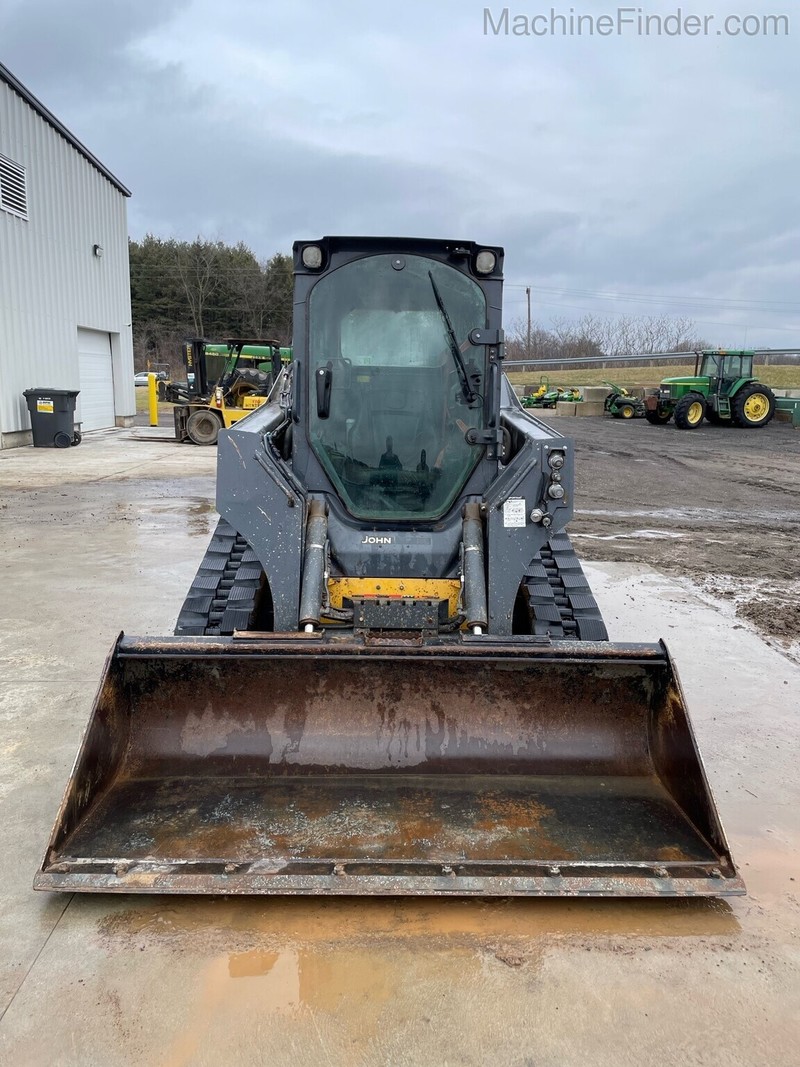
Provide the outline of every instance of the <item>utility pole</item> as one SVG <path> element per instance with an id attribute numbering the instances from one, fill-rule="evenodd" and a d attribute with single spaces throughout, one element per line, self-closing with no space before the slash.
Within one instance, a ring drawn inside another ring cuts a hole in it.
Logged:
<path id="1" fill-rule="evenodd" d="M 530 287 L 526 287 L 527 309 L 527 330 L 526 353 L 527 358 L 531 359 L 531 291 Z"/>

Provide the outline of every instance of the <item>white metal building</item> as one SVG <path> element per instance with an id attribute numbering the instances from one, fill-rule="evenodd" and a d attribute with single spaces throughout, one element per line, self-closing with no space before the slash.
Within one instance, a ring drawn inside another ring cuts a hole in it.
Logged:
<path id="1" fill-rule="evenodd" d="M 135 409 L 127 221 L 127 189 L 0 63 L 0 448 L 31 443 L 30 422 L 23 391 L 28 388 L 79 389 L 77 417 L 84 431 L 131 424 Z"/>

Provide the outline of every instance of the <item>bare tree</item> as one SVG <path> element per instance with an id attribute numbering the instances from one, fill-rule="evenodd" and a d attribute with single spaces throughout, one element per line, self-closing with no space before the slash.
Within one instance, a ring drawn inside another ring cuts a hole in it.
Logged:
<path id="1" fill-rule="evenodd" d="M 220 288 L 220 263 L 224 246 L 221 242 L 208 242 L 199 236 L 192 243 L 170 241 L 169 246 L 188 304 L 196 336 L 201 337 L 205 336 L 205 312 L 211 298 Z"/>
<path id="2" fill-rule="evenodd" d="M 276 339 L 287 345 L 291 340 L 291 317 L 293 278 L 291 257 L 279 253 L 259 263 L 258 273 L 250 272 L 242 277 L 241 295 L 249 331 L 253 336 Z"/>
<path id="3" fill-rule="evenodd" d="M 610 358 L 639 353 L 643 355 L 665 352 L 693 351 L 709 345 L 697 335 L 693 321 L 684 317 L 620 315 L 614 318 L 586 313 L 582 318 L 573 320 L 560 317 L 553 318 L 548 329 L 537 323 L 532 323 L 529 345 L 526 320 L 516 320 L 508 326 L 506 342 L 508 357 L 517 360 L 531 360 L 556 359 L 578 361 L 582 358 L 605 356 Z"/>

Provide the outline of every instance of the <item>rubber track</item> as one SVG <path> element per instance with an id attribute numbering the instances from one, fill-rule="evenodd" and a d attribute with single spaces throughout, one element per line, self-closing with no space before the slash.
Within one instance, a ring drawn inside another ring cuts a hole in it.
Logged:
<path id="1" fill-rule="evenodd" d="M 220 519 L 179 615 L 175 630 L 175 635 L 230 635 L 236 630 L 245 630 L 252 627 L 263 582 L 261 565 L 257 557 L 245 541 L 225 520 Z"/>
<path id="2" fill-rule="evenodd" d="M 567 534 L 563 532 L 554 535 L 527 569 L 524 580 L 532 616 L 531 623 L 532 634 L 548 635 L 553 639 L 575 639 L 585 641 L 607 641 L 608 634 L 598 606 Z"/>

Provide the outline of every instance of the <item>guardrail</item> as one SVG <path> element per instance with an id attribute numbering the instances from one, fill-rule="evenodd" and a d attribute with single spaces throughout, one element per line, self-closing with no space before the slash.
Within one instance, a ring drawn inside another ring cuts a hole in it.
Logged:
<path id="1" fill-rule="evenodd" d="M 639 366 L 654 366 L 694 362 L 695 352 L 644 353 L 610 356 L 557 357 L 544 359 L 531 358 L 517 359 L 506 359 L 503 364 L 507 368 L 519 368 L 533 371 L 545 367 L 556 369 L 588 369 L 593 366 L 610 367 L 632 364 Z M 800 365 L 800 348 L 774 349 L 744 349 L 755 353 L 755 365 Z M 730 351 L 738 351 L 731 346 Z"/>

